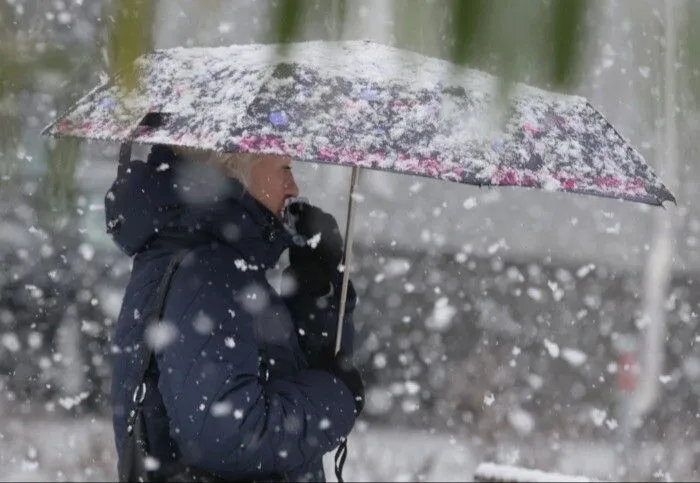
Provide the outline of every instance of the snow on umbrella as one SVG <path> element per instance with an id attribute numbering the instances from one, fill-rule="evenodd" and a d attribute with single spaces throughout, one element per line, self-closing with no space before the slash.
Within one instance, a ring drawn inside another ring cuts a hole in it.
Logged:
<path id="1" fill-rule="evenodd" d="M 118 142 L 159 143 L 219 151 L 284 154 L 300 160 L 354 167 L 351 190 L 357 185 L 360 168 L 370 168 L 484 186 L 520 186 L 603 196 L 657 205 L 676 200 L 634 149 L 584 97 L 556 94 L 517 83 L 509 108 L 500 122 L 494 115 L 500 80 L 483 72 L 458 68 L 450 62 L 366 41 L 314 42 L 293 43 L 281 58 L 275 45 L 253 44 L 206 48 L 179 48 L 155 51 L 136 60 L 141 82 L 138 88 L 122 96 L 116 83 L 107 82 L 93 90 L 43 131 L 50 135 L 63 135 Z M 349 262 L 352 216 L 348 216 L 345 262 Z M 343 296 L 348 285 L 344 279 Z"/>
<path id="2" fill-rule="evenodd" d="M 675 199 L 635 150 L 590 103 L 581 97 L 557 94 L 518 84 L 504 127 L 492 115 L 499 79 L 473 69 L 452 77 L 453 63 L 366 41 L 293 43 L 286 58 L 276 59 L 276 46 L 255 44 L 213 48 L 179 48 L 156 51 L 137 60 L 143 86 L 121 99 L 117 86 L 106 82 L 79 101 L 70 111 L 46 128 L 45 133 L 124 142 L 133 134 L 134 142 L 171 144 L 219 151 L 287 154 L 299 160 L 394 171 L 477 185 L 523 186 L 607 196 L 658 205 Z M 163 113 L 160 124 L 134 132 L 144 115 L 154 112 Z"/>

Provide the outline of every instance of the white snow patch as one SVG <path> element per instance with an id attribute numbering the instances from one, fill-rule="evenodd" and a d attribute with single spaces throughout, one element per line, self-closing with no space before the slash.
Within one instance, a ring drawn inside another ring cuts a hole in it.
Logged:
<path id="1" fill-rule="evenodd" d="M 599 427 L 603 424 L 607 416 L 607 412 L 596 408 L 592 408 L 590 412 L 590 416 L 594 424 Z"/>
<path id="2" fill-rule="evenodd" d="M 243 272 L 250 270 L 255 271 L 259 270 L 257 265 L 249 264 L 243 259 L 237 259 L 233 262 L 236 267 L 236 268 Z"/>
<path id="3" fill-rule="evenodd" d="M 478 465 L 475 472 L 475 477 L 480 481 L 528 482 L 587 482 L 596 481 L 585 477 L 568 475 L 564 474 L 534 470 L 486 462 Z"/>
<path id="4" fill-rule="evenodd" d="M 519 434 L 524 435 L 530 434 L 533 430 L 535 426 L 535 420 L 531 414 L 521 408 L 515 408 L 508 412 L 507 417 L 509 423 Z"/>
<path id="5" fill-rule="evenodd" d="M 232 413 L 233 408 L 230 402 L 226 401 L 220 401 L 212 404 L 210 410 L 211 414 L 215 417 L 221 417 L 226 416 Z"/>
<path id="6" fill-rule="evenodd" d="M 39 332 L 34 331 L 29 334 L 29 335 L 27 339 L 28 344 L 31 348 L 35 349 L 40 348 L 43 344 L 43 335 Z"/>
<path id="7" fill-rule="evenodd" d="M 404 258 L 392 258 L 387 261 L 383 268 L 383 272 L 386 276 L 391 278 L 400 276 L 404 275 L 410 270 L 411 264 L 409 260 Z"/>
<path id="8" fill-rule="evenodd" d="M 39 299 L 43 297 L 43 292 L 40 288 L 35 285 L 31 284 L 25 284 L 25 289 L 29 291 L 31 296 L 35 299 Z"/>
<path id="9" fill-rule="evenodd" d="M 374 367 L 378 369 L 382 369 L 386 367 L 387 363 L 388 362 L 385 354 L 381 353 L 378 353 L 374 355 L 373 362 Z"/>
<path id="10" fill-rule="evenodd" d="M 357 203 L 361 203 L 365 201 L 365 195 L 359 192 L 354 192 L 351 196 L 352 199 Z"/>
<path id="11" fill-rule="evenodd" d="M 210 335 L 214 328 L 214 323 L 211 317 L 204 313 L 200 312 L 193 323 L 193 326 L 196 332 L 202 335 Z"/>
<path id="12" fill-rule="evenodd" d="M 11 352 L 18 352 L 21 348 L 21 344 L 16 334 L 12 333 L 5 333 L 2 337 L 2 343 L 5 348 Z"/>
<path id="13" fill-rule="evenodd" d="M 420 404 L 418 400 L 414 399 L 407 399 L 401 402 L 402 409 L 405 413 L 410 414 L 415 412 L 419 410 L 420 408 Z"/>
<path id="14" fill-rule="evenodd" d="M 311 247 L 312 249 L 316 249 L 321 240 L 321 233 L 317 233 L 317 234 L 313 236 L 307 240 L 307 245 Z"/>
<path id="15" fill-rule="evenodd" d="M 159 469 L 160 467 L 160 461 L 156 458 L 149 455 L 144 460 L 144 464 L 145 468 L 149 471 L 155 471 Z"/>
<path id="16" fill-rule="evenodd" d="M 671 375 L 660 375 L 659 377 L 659 381 L 663 384 L 665 385 L 669 383 L 673 380 L 673 376 Z"/>
<path id="17" fill-rule="evenodd" d="M 463 203 L 463 208 L 467 210 L 470 210 L 474 208 L 478 205 L 477 201 L 475 197 L 468 197 Z"/>
<path id="18" fill-rule="evenodd" d="M 232 30 L 233 26 L 230 22 L 223 22 L 218 25 L 218 30 L 221 34 L 225 34 L 230 32 Z"/>
<path id="19" fill-rule="evenodd" d="M 434 306 L 433 311 L 426 321 L 425 325 L 429 329 L 441 331 L 449 327 L 453 318 L 457 311 L 455 307 L 449 304 L 449 299 L 446 297 L 442 297 L 437 300 Z"/>
<path id="20" fill-rule="evenodd" d="M 537 390 L 541 388 L 544 384 L 544 381 L 542 377 L 538 375 L 534 374 L 529 374 L 527 377 L 528 384 L 534 389 Z"/>
<path id="21" fill-rule="evenodd" d="M 92 245 L 85 243 L 83 243 L 79 245 L 78 250 L 81 256 L 87 261 L 91 261 L 94 257 L 95 251 L 94 247 Z"/>
<path id="22" fill-rule="evenodd" d="M 419 182 L 417 182 L 410 186 L 409 191 L 414 194 L 417 193 L 422 190 L 423 186 L 424 186 L 423 183 Z"/>
<path id="23" fill-rule="evenodd" d="M 587 276 L 591 271 L 595 269 L 595 265 L 591 263 L 588 264 L 581 267 L 577 270 L 576 274 L 578 278 L 583 278 Z"/>
<path id="24" fill-rule="evenodd" d="M 538 302 L 542 300 L 543 296 L 543 292 L 541 289 L 534 287 L 530 287 L 527 289 L 527 293 L 529 297 Z"/>
<path id="25" fill-rule="evenodd" d="M 254 283 L 245 287 L 244 289 L 237 297 L 244 309 L 249 313 L 255 315 L 259 314 L 269 306 L 269 295 L 266 288 L 256 283 Z"/>
<path id="26" fill-rule="evenodd" d="M 413 381 L 407 381 L 405 382 L 406 390 L 407 394 L 413 395 L 417 394 L 420 390 L 420 385 L 417 383 Z"/>
<path id="27" fill-rule="evenodd" d="M 59 398 L 58 402 L 64 409 L 69 410 L 74 407 L 77 406 L 89 396 L 89 392 L 82 392 L 76 396 L 72 397 L 65 397 Z"/>
<path id="28" fill-rule="evenodd" d="M 548 286 L 552 292 L 554 300 L 558 302 L 562 299 L 564 295 L 564 291 L 561 289 L 556 281 L 551 281 L 551 280 L 547 282 Z"/>
<path id="29" fill-rule="evenodd" d="M 158 351 L 163 349 L 175 341 L 179 333 L 177 328 L 173 323 L 166 321 L 161 321 L 155 325 L 151 326 L 146 329 L 145 336 L 146 342 L 153 350 Z"/>
<path id="30" fill-rule="evenodd" d="M 558 358 L 560 354 L 560 350 L 558 345 L 556 343 L 552 342 L 547 339 L 546 338 L 543 342 L 544 345 L 549 354 L 552 358 Z"/>
<path id="31" fill-rule="evenodd" d="M 566 360 L 570 364 L 575 367 L 579 367 L 586 362 L 588 356 L 583 352 L 577 349 L 571 348 L 564 348 L 561 352 L 562 359 Z"/>
<path id="32" fill-rule="evenodd" d="M 394 399 L 392 393 L 384 387 L 371 387 L 366 395 L 366 404 L 365 409 L 369 414 L 378 415 L 386 414 L 390 411 L 394 404 Z"/>
<path id="33" fill-rule="evenodd" d="M 505 239 L 502 238 L 490 245 L 489 245 L 487 249 L 487 253 L 492 256 L 496 254 L 500 249 L 507 250 L 510 248 L 509 247 Z"/>

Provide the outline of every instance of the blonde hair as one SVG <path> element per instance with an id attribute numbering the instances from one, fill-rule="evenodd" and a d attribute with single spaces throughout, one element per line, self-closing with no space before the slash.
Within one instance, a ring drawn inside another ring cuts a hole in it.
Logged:
<path id="1" fill-rule="evenodd" d="M 240 181 L 247 190 L 250 180 L 250 173 L 253 167 L 259 160 L 259 156 L 253 153 L 226 153 L 187 147 L 174 146 L 172 149 L 177 154 L 190 159 L 211 165 L 222 171 L 225 175 Z"/>

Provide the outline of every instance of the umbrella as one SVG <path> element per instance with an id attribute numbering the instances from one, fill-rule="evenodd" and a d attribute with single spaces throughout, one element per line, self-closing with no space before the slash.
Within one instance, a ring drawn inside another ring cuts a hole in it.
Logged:
<path id="1" fill-rule="evenodd" d="M 106 80 L 43 130 L 45 134 L 72 136 L 125 143 L 160 143 L 218 151 L 282 154 L 304 161 L 353 167 L 346 231 L 344 267 L 350 263 L 355 190 L 363 167 L 482 186 L 519 186 L 594 195 L 657 205 L 676 200 L 638 153 L 585 98 L 550 92 L 516 83 L 508 110 L 495 117 L 500 81 L 491 75 L 400 49 L 366 41 L 292 43 L 281 57 L 277 45 L 253 44 L 206 48 L 178 48 L 155 51 L 136 60 L 141 82 L 133 91 L 122 94 L 117 82 Z M 339 348 L 349 269 L 344 272 L 337 344 Z"/>

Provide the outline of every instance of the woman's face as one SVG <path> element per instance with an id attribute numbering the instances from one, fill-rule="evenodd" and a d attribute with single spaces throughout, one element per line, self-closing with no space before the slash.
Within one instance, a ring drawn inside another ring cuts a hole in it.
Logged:
<path id="1" fill-rule="evenodd" d="M 264 154 L 254 163 L 250 171 L 247 191 L 257 200 L 277 216 L 281 218 L 285 199 L 298 196 L 299 192 L 291 170 L 291 158 L 287 156 Z"/>

